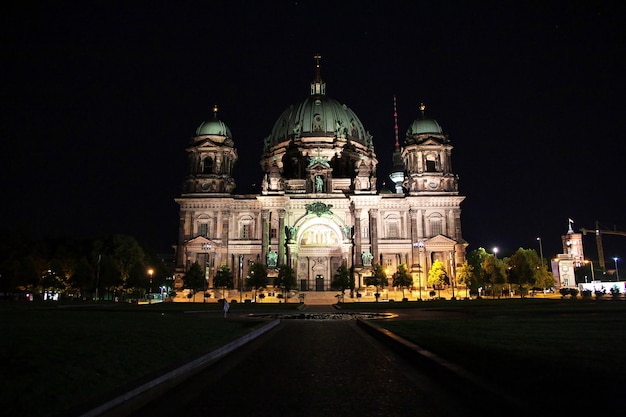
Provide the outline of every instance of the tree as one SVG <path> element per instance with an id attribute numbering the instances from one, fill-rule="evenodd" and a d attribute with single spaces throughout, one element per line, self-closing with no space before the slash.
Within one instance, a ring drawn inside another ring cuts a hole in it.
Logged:
<path id="1" fill-rule="evenodd" d="M 469 253 L 466 259 L 468 263 L 472 268 L 473 275 L 471 284 L 470 285 L 470 294 L 473 292 L 480 296 L 479 290 L 481 287 L 485 287 L 486 285 L 485 275 L 482 266 L 483 262 L 489 255 L 484 248 L 480 247 L 479 248 Z"/>
<path id="2" fill-rule="evenodd" d="M 539 258 L 535 250 L 519 248 L 508 260 L 508 282 L 517 286 L 522 297 L 529 292 L 527 291 L 536 285 L 536 270 L 541 267 Z"/>
<path id="3" fill-rule="evenodd" d="M 199 290 L 203 290 L 206 284 L 206 280 L 202 269 L 199 263 L 196 261 L 191 266 L 185 275 L 183 276 L 184 288 L 192 290 L 192 294 Z"/>
<path id="4" fill-rule="evenodd" d="M 145 253 L 134 237 L 123 235 L 113 235 L 94 242 L 94 247 L 92 257 L 94 264 L 100 255 L 109 257 L 110 261 L 114 263 L 115 267 L 119 273 L 121 281 L 120 287 L 133 288 L 127 284 L 131 272 L 138 264 L 142 265 L 145 274 Z"/>
<path id="5" fill-rule="evenodd" d="M 351 276 L 350 271 L 344 263 L 337 270 L 337 274 L 335 274 L 331 283 L 331 288 L 341 290 L 341 297 L 343 298 L 344 293 L 346 289 L 351 288 Z"/>
<path id="6" fill-rule="evenodd" d="M 288 265 L 284 264 L 285 265 L 279 265 L 278 270 L 278 275 L 276 280 L 275 285 L 282 289 L 284 293 L 288 293 L 297 286 L 297 283 L 295 273 L 292 267 Z M 286 302 L 288 297 L 285 297 Z"/>
<path id="7" fill-rule="evenodd" d="M 428 284 L 436 288 L 440 291 L 441 287 L 447 282 L 447 274 L 445 270 L 444 265 L 440 260 L 435 260 L 432 265 L 428 273 L 428 281 L 427 279 Z"/>
<path id="8" fill-rule="evenodd" d="M 249 275 L 246 279 L 246 285 L 254 289 L 255 290 L 255 294 L 254 296 L 256 300 L 256 291 L 261 289 L 266 287 L 269 281 L 267 275 L 267 270 L 266 266 L 260 263 L 254 263 L 250 265 L 249 272 L 248 270 Z"/>
<path id="9" fill-rule="evenodd" d="M 65 289 L 66 283 L 63 270 L 59 262 L 55 260 L 53 260 L 50 265 L 50 267 L 44 274 L 40 282 L 41 287 L 44 291 L 59 292 Z"/>
<path id="10" fill-rule="evenodd" d="M 131 291 L 134 289 L 144 288 L 146 270 L 142 263 L 136 263 L 128 272 L 125 281 L 117 263 L 110 255 L 99 255 L 99 260 L 96 267 L 96 284 L 99 289 L 104 289 L 110 293 L 115 293 L 125 288 Z M 106 294 L 101 291 L 101 297 L 106 299 Z"/>
<path id="11" fill-rule="evenodd" d="M 364 278 L 364 283 L 367 285 L 371 285 L 376 287 L 376 292 L 375 296 L 377 302 L 380 295 L 379 292 L 379 288 L 383 288 L 388 285 L 388 281 L 386 273 L 383 268 L 381 264 L 374 264 L 372 271 L 372 275 Z"/>
<path id="12" fill-rule="evenodd" d="M 217 270 L 213 281 L 213 285 L 215 288 L 234 289 L 234 279 L 233 274 L 229 267 L 225 264 L 222 264 Z"/>
<path id="13" fill-rule="evenodd" d="M 506 268 L 504 260 L 500 260 L 494 254 L 490 254 L 483 260 L 482 267 L 483 276 L 486 283 L 490 284 L 493 298 L 498 289 L 499 293 L 498 297 L 500 297 L 502 293 L 502 287 L 506 281 Z"/>
<path id="14" fill-rule="evenodd" d="M 402 288 L 402 295 L 403 299 L 405 298 L 404 293 L 404 289 L 413 285 L 413 279 L 409 272 L 406 264 L 403 263 L 398 266 L 398 270 L 393 275 L 393 286 Z"/>
<path id="15" fill-rule="evenodd" d="M 94 271 L 91 265 L 86 258 L 87 257 L 82 257 L 76 266 L 70 278 L 70 283 L 71 287 L 79 291 L 79 296 L 85 297 L 89 289 L 94 288 L 94 277 L 95 279 Z"/>
<path id="16" fill-rule="evenodd" d="M 476 278 L 477 276 L 474 272 L 474 267 L 466 260 L 461 266 L 457 268 L 456 275 L 457 283 L 466 286 L 466 297 L 468 297 L 469 288 L 475 285 Z"/>

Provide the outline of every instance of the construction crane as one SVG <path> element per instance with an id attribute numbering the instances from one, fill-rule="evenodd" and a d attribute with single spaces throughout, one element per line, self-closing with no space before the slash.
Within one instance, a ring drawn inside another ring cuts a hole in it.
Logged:
<path id="1" fill-rule="evenodd" d="M 608 234 L 615 235 L 626 236 L 626 232 L 621 231 L 613 230 L 600 229 L 598 220 L 596 221 L 594 230 L 583 228 L 580 229 L 584 236 L 588 233 L 595 233 L 596 237 L 597 251 L 598 252 L 599 264 L 602 270 L 606 270 L 605 266 L 603 246 L 602 245 L 602 234 Z"/>

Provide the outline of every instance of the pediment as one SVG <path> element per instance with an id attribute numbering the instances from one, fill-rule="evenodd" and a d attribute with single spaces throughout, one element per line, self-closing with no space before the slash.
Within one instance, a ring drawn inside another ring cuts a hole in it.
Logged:
<path id="1" fill-rule="evenodd" d="M 425 246 L 431 250 L 438 248 L 447 248 L 452 247 L 458 243 L 450 238 L 443 235 L 437 235 L 425 241 Z"/>
<path id="2" fill-rule="evenodd" d="M 438 138 L 434 137 L 431 136 L 422 141 L 421 141 L 420 145 L 423 146 L 440 146 L 442 145 L 442 141 Z"/>
<path id="3" fill-rule="evenodd" d="M 197 237 L 191 239 L 186 242 L 186 246 L 189 247 L 201 247 L 204 245 L 211 243 L 211 241 L 205 237 L 201 236 L 197 236 Z"/>

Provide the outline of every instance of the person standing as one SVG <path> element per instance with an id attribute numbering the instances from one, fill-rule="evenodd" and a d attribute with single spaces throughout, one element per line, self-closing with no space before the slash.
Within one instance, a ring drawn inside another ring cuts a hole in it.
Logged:
<path id="1" fill-rule="evenodd" d="M 226 299 L 224 297 L 224 302 L 223 306 L 224 316 L 225 320 L 227 318 L 227 314 L 229 310 L 230 306 L 230 305 Z"/>

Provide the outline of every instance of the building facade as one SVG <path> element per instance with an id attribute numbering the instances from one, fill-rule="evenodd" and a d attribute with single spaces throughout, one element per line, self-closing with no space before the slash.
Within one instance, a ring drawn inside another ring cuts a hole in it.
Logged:
<path id="1" fill-rule="evenodd" d="M 425 116 L 425 107 L 421 106 L 419 115 L 409 126 L 401 147 L 396 133 L 393 173 L 386 173 L 395 185 L 395 191 L 377 189 L 377 160 L 372 137 L 352 110 L 326 94 L 326 85 L 321 78 L 319 60 L 316 56 L 316 73 L 307 98 L 289 107 L 277 118 L 270 135 L 258 144 L 263 175 L 260 193 L 252 195 L 236 194 L 233 173 L 238 156 L 235 141 L 228 126 L 217 118 L 217 106 L 212 118 L 199 126 L 187 149 L 190 169 L 179 198 L 180 218 L 177 248 L 177 275 L 179 279 L 195 261 L 205 267 L 207 286 L 211 288 L 216 269 L 225 263 L 233 271 L 237 288 L 243 287 L 249 266 L 257 261 L 267 265 L 271 277 L 280 265 L 290 264 L 296 273 L 299 291 L 327 291 L 338 268 L 343 264 L 353 269 L 357 288 L 364 288 L 364 277 L 370 275 L 374 264 L 380 263 L 391 277 L 400 264 L 406 264 L 413 275 L 415 287 L 425 287 L 429 268 L 437 259 L 443 262 L 449 276 L 454 278 L 456 268 L 464 262 L 467 244 L 462 237 L 460 204 L 465 198 L 459 195 L 457 177 L 452 170 L 451 157 L 453 146 L 437 122 Z"/>

